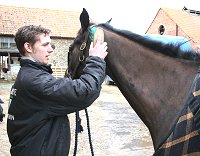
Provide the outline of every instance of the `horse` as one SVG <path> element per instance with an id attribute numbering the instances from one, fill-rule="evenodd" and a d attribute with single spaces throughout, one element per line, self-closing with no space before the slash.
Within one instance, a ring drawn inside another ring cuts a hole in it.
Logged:
<path id="1" fill-rule="evenodd" d="M 103 30 L 104 34 L 104 39 L 108 46 L 108 54 L 105 59 L 106 63 L 106 74 L 112 78 L 119 89 L 130 105 L 147 127 L 150 133 L 155 151 L 154 155 L 159 156 L 166 155 L 175 156 L 190 154 L 195 154 L 200 155 L 200 147 L 198 147 L 200 141 L 198 121 L 198 116 L 200 116 L 198 112 L 199 105 L 193 104 L 190 108 L 188 103 L 191 103 L 191 97 L 193 97 L 193 89 L 196 85 L 196 81 L 199 76 L 198 71 L 200 63 L 200 54 L 196 51 L 182 51 L 179 46 L 168 44 L 164 44 L 158 41 L 150 39 L 127 30 L 123 30 L 115 28 L 109 24 L 109 22 L 98 24 L 90 23 L 89 15 L 85 8 L 80 15 L 81 28 L 69 49 L 68 58 L 68 73 L 74 78 L 79 78 L 85 65 L 85 59 L 89 56 L 88 52 L 92 38 L 92 28 L 99 28 Z"/>

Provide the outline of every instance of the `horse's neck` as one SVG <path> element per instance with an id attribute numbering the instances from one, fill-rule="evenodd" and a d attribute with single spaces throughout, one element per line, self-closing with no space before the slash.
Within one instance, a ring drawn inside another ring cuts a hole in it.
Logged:
<path id="1" fill-rule="evenodd" d="M 113 78 L 120 90 L 127 100 L 131 106 L 146 125 L 150 131 L 155 149 L 163 140 L 159 138 L 165 137 L 168 133 L 176 120 L 177 116 L 180 112 L 186 99 L 188 93 L 192 82 L 198 67 L 187 63 L 181 62 L 169 57 L 164 56 L 158 53 L 155 53 L 149 49 L 141 46 L 136 43 L 132 43 L 125 39 L 121 40 L 113 38 L 108 40 L 109 52 L 107 60 L 107 64 Z"/>

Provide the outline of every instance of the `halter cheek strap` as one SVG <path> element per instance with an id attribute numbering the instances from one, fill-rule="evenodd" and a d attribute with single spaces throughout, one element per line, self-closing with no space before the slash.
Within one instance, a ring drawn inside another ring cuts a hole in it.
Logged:
<path id="1" fill-rule="evenodd" d="M 80 49 L 79 61 L 82 62 L 85 60 L 84 52 L 86 51 L 87 41 L 88 43 L 89 32 L 86 36 L 86 37 L 83 43 L 81 44 Z"/>
<path id="2" fill-rule="evenodd" d="M 86 49 L 88 41 L 89 35 L 89 31 L 86 35 L 86 36 L 79 49 L 80 50 L 79 55 L 79 60 L 78 65 L 77 63 L 72 73 L 71 74 L 72 78 L 74 78 L 76 74 L 76 72 L 78 69 L 81 63 L 83 63 L 85 59 L 84 53 L 86 52 Z"/>
<path id="3" fill-rule="evenodd" d="M 84 41 L 81 45 L 80 48 L 80 52 L 79 61 L 82 62 L 83 62 L 85 58 L 84 53 L 85 49 L 87 45 L 88 38 L 89 36 L 92 42 L 93 42 L 95 38 L 94 35 L 95 37 L 95 33 L 97 29 L 94 25 L 89 28 L 89 32 L 86 36 L 85 40 Z"/>

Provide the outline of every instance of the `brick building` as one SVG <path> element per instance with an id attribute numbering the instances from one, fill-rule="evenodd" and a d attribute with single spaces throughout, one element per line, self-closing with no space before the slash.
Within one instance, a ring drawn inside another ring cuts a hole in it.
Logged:
<path id="1" fill-rule="evenodd" d="M 155 17 L 149 27 L 146 32 L 146 34 L 151 34 L 166 35 L 177 36 L 181 36 L 188 39 L 190 42 L 190 44 L 194 50 L 200 50 L 200 11 L 192 10 L 188 9 L 184 7 L 182 10 L 171 9 L 167 8 L 160 8 L 157 13 Z"/>
<path id="2" fill-rule="evenodd" d="M 67 54 L 70 43 L 71 44 L 80 28 L 80 24 L 79 20 L 80 12 L 67 11 L 36 8 L 31 8 L 11 6 L 4 6 L 0 5 L 0 71 L 2 76 L 2 68 L 8 68 L 12 75 L 15 71 L 16 67 L 19 67 L 19 63 L 18 59 L 20 56 L 15 44 L 14 40 L 14 36 L 18 28 L 24 25 L 34 24 L 35 25 L 41 25 L 50 29 L 52 32 L 51 34 L 52 44 L 55 45 L 55 49 L 50 58 L 50 63 L 54 66 L 67 68 Z"/>

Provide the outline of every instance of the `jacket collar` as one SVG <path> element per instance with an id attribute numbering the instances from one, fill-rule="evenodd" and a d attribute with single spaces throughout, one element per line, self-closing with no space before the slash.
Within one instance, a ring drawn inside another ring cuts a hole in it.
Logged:
<path id="1" fill-rule="evenodd" d="M 27 57 L 29 58 L 26 57 L 23 57 L 20 61 L 20 66 L 23 67 L 30 67 L 34 68 L 41 69 L 51 74 L 53 73 L 52 68 L 51 70 L 51 66 L 49 63 L 48 65 L 42 64 L 38 62 L 37 62 L 31 58 Z"/>

